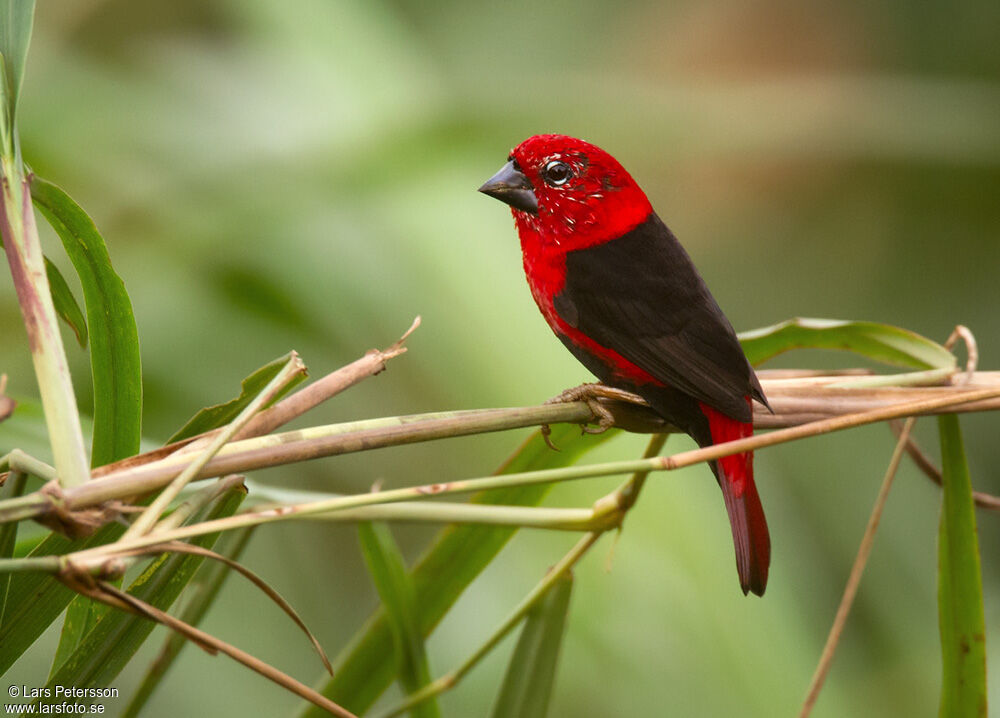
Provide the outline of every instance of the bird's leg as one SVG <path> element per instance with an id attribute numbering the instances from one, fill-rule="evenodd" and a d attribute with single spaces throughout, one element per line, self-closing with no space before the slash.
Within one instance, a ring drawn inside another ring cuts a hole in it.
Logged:
<path id="1" fill-rule="evenodd" d="M 546 404 L 582 401 L 587 403 L 597 422 L 597 427 L 582 426 L 583 432 L 597 434 L 602 433 L 614 425 L 614 418 L 611 412 L 599 402 L 599 398 L 616 399 L 626 401 L 634 401 L 639 397 L 629 392 L 595 382 L 587 383 L 566 390 L 557 396 L 545 402 Z M 543 428 L 543 435 L 548 443 L 547 435 Z"/>

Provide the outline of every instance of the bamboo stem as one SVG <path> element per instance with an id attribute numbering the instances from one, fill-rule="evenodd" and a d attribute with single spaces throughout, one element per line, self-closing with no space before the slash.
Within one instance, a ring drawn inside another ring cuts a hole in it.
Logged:
<path id="1" fill-rule="evenodd" d="M 558 508 L 505 506 L 431 501 L 425 502 L 403 502 L 365 507 L 308 516 L 311 520 L 340 521 L 389 521 L 501 525 L 518 527 L 574 531 L 590 531 L 596 529 L 598 516 L 592 508 Z"/>
<path id="2" fill-rule="evenodd" d="M 290 462 L 381 447 L 548 423 L 588 421 L 593 415 L 584 403 L 575 403 L 522 408 L 437 413 L 334 425 L 235 442 L 226 447 L 196 475 L 204 477 L 243 472 Z M 673 468 L 791 440 L 893 418 L 937 412 L 958 412 L 973 406 L 984 410 L 1000 403 L 1000 373 L 991 373 L 985 384 L 991 388 L 972 391 L 952 388 L 880 390 L 863 390 L 875 396 L 879 407 L 868 411 L 832 417 L 726 444 L 726 448 L 712 447 L 658 461 L 668 462 L 650 469 Z M 66 508 L 74 510 L 155 490 L 169 481 L 192 457 L 170 457 L 151 464 L 136 466 L 64 492 Z M 517 477 L 523 483 L 558 481 L 644 469 L 631 461 L 618 464 L 557 470 L 566 474 Z M 407 493 L 399 497 L 388 491 L 365 499 L 373 503 L 406 500 L 434 493 L 457 493 L 486 487 L 475 481 L 399 490 Z M 0 500 L 0 522 L 40 515 L 50 506 L 50 498 L 36 492 L 18 500 L 17 506 Z M 512 485 L 516 479 L 507 476 L 478 480 Z M 846 408 L 837 398 L 836 390 L 824 390 L 833 393 L 831 403 L 838 411 Z M 911 402 L 898 400 L 913 393 L 922 398 Z"/>
<path id="3" fill-rule="evenodd" d="M 58 573 L 63 567 L 63 560 L 61 556 L 51 556 L 29 557 L 15 558 L 0 560 L 0 574 L 14 573 L 19 572 L 33 572 Z"/>
<path id="4" fill-rule="evenodd" d="M 357 716 L 309 687 L 267 663 L 238 648 L 178 619 L 171 615 L 104 581 L 99 581 L 95 589 L 86 594 L 92 598 L 102 601 L 113 607 L 127 610 L 166 626 L 205 648 L 223 653 L 266 678 L 333 715 L 343 718 L 358 718 Z"/>
<path id="5" fill-rule="evenodd" d="M 405 417 L 396 417 L 324 426 L 234 442 L 224 447 L 195 477 L 202 478 L 246 471 L 311 459 L 404 444 L 539 425 L 543 423 L 584 422 L 592 418 L 592 414 L 585 404 L 574 403 L 523 408 L 445 412 Z M 126 496 L 144 493 L 161 487 L 192 460 L 190 455 L 169 457 L 154 463 L 111 474 L 89 484 L 86 491 L 66 496 L 69 506 L 76 508 Z M 244 467 L 233 471 L 227 470 L 227 466 Z M 122 493 L 121 484 L 127 484 L 129 489 Z"/>
<path id="6" fill-rule="evenodd" d="M 0 459 L 0 471 L 18 471 L 35 476 L 45 481 L 55 480 L 57 473 L 55 468 L 44 462 L 18 449 L 14 449 L 5 456 Z"/>
<path id="7" fill-rule="evenodd" d="M 2 186 L 0 190 L 0 224 L 4 247 L 24 321 L 60 485 L 64 488 L 81 485 L 89 480 L 90 474 L 72 382 L 45 269 L 28 183 L 19 160 L 5 155 L 2 159 Z"/>
<path id="8" fill-rule="evenodd" d="M 852 415 L 839 417 L 668 456 L 613 462 L 584 466 L 517 473 L 340 497 L 218 519 L 180 528 L 155 536 L 147 536 L 115 544 L 114 550 L 131 550 L 171 540 L 177 540 L 213 532 L 347 509 L 417 499 L 446 494 L 465 493 L 504 486 L 542 484 L 643 471 L 669 471 L 737 453 L 742 453 L 799 439 L 941 408 L 948 405 L 974 401 L 1000 395 L 1000 387 L 923 400 Z M 74 557 L 87 557 L 103 554 L 109 547 L 101 546 L 79 552 Z"/>
<path id="9" fill-rule="evenodd" d="M 121 539 L 126 540 L 146 534 L 152 529 L 163 513 L 180 492 L 238 431 L 296 375 L 305 370 L 299 355 L 292 351 L 292 356 L 283 368 L 222 432 L 215 436 L 207 448 L 192 462 L 185 467 L 156 498 L 128 529 Z"/>
<path id="10" fill-rule="evenodd" d="M 181 526 L 192 516 L 218 497 L 230 489 L 243 483 L 244 477 L 240 475 L 228 475 L 198 490 L 168 515 L 159 521 L 154 528 L 153 532 L 169 530 Z"/>

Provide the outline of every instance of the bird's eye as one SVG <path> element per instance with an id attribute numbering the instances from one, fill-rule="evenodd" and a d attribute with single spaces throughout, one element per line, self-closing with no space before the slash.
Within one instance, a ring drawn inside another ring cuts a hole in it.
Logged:
<path id="1" fill-rule="evenodd" d="M 542 173 L 544 181 L 553 186 L 560 186 L 564 184 L 569 180 L 573 173 L 571 167 L 567 164 L 557 160 L 548 162 L 545 167 Z"/>

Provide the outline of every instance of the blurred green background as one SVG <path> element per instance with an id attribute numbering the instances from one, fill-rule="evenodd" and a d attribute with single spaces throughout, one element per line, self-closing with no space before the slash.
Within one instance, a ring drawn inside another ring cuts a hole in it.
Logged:
<path id="1" fill-rule="evenodd" d="M 25 157 L 37 172 L 61 185 L 95 217 L 134 302 L 144 363 L 146 437 L 162 441 L 200 407 L 228 399 L 251 370 L 294 347 L 318 376 L 396 338 L 419 312 L 425 323 L 388 371 L 314 412 L 311 423 L 448 409 L 533 404 L 589 377 L 546 328 L 528 294 L 507 209 L 475 191 L 521 139 L 541 131 L 579 135 L 608 149 L 631 171 L 688 249 L 737 330 L 752 329 L 796 315 L 884 320 L 942 341 L 959 321 L 977 333 L 983 369 L 1000 367 L 997 273 L 1000 268 L 1000 56 L 996 42 L 1000 4 L 987 0 L 942 3 L 652 2 L 551 2 L 185 0 L 170 2 L 90 1 L 39 4 L 19 118 Z M 720 492 L 704 466 L 653 479 L 627 523 L 607 572 L 607 538 L 579 569 L 551 716 L 608 715 L 775 716 L 796 712 L 815 665 L 892 447 L 889 431 L 879 425 L 771 449 L 758 455 L 757 475 L 775 546 L 767 597 L 745 599 L 739 591 Z M 928 715 L 936 710 L 940 674 L 935 584 L 939 490 L 905 462 L 816 716 Z M 350 527 L 280 524 L 259 529 L 245 559 L 298 609 L 332 656 L 377 603 Z M 522 438 L 508 433 L 325 460 L 253 476 L 280 485 L 341 492 L 488 474 Z M 433 671 L 443 673 L 467 656 L 573 541 L 573 536 L 524 531 L 469 590 L 429 642 Z M 147 715 L 289 715 L 296 699 L 228 660 L 188 649 L 150 704 Z M 304 639 L 264 597 L 234 578 L 203 626 L 311 684 L 321 672 Z M 15 397 L 38 393 L 11 282 L 0 281 L 0 366 Z M 512 640 L 441 701 L 446 716 L 484 716 L 496 693 Z M 1000 661 L 998 526 L 996 516 L 979 514 L 989 651 L 993 667 Z M 996 416 L 963 418 L 975 487 L 1000 494 Z M 11 683 L 42 685 L 58 634 L 53 628 L 8 674 Z M 617 483 L 608 479 L 561 486 L 548 504 L 585 506 Z M 65 332 L 82 408 L 90 405 L 87 357 Z M 845 356 L 800 352 L 775 366 L 852 366 L 860 362 Z M 115 685 L 128 695 L 160 643 L 161 629 Z M 645 439 L 622 436 L 588 460 L 635 457 Z M 417 556 L 433 530 L 403 526 L 396 533 L 409 557 Z M 43 447 L 0 426 L 0 450 Z M 923 421 L 917 435 L 936 453 L 933 422 Z M 49 252 L 74 282 L 57 242 L 47 235 Z M 677 436 L 667 449 L 691 448 L 690 440 Z"/>

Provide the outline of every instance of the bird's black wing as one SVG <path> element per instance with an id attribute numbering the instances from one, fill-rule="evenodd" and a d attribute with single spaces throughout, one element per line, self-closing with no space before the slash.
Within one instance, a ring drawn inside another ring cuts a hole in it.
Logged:
<path id="1" fill-rule="evenodd" d="M 613 350 L 660 381 L 741 421 L 749 422 L 752 415 L 744 397 L 748 395 L 765 403 L 764 395 L 731 326 L 707 288 L 683 247 L 654 212 L 642 223 L 620 238 L 566 254 L 566 286 L 554 299 L 554 307 L 562 319 L 608 349 Z"/>

